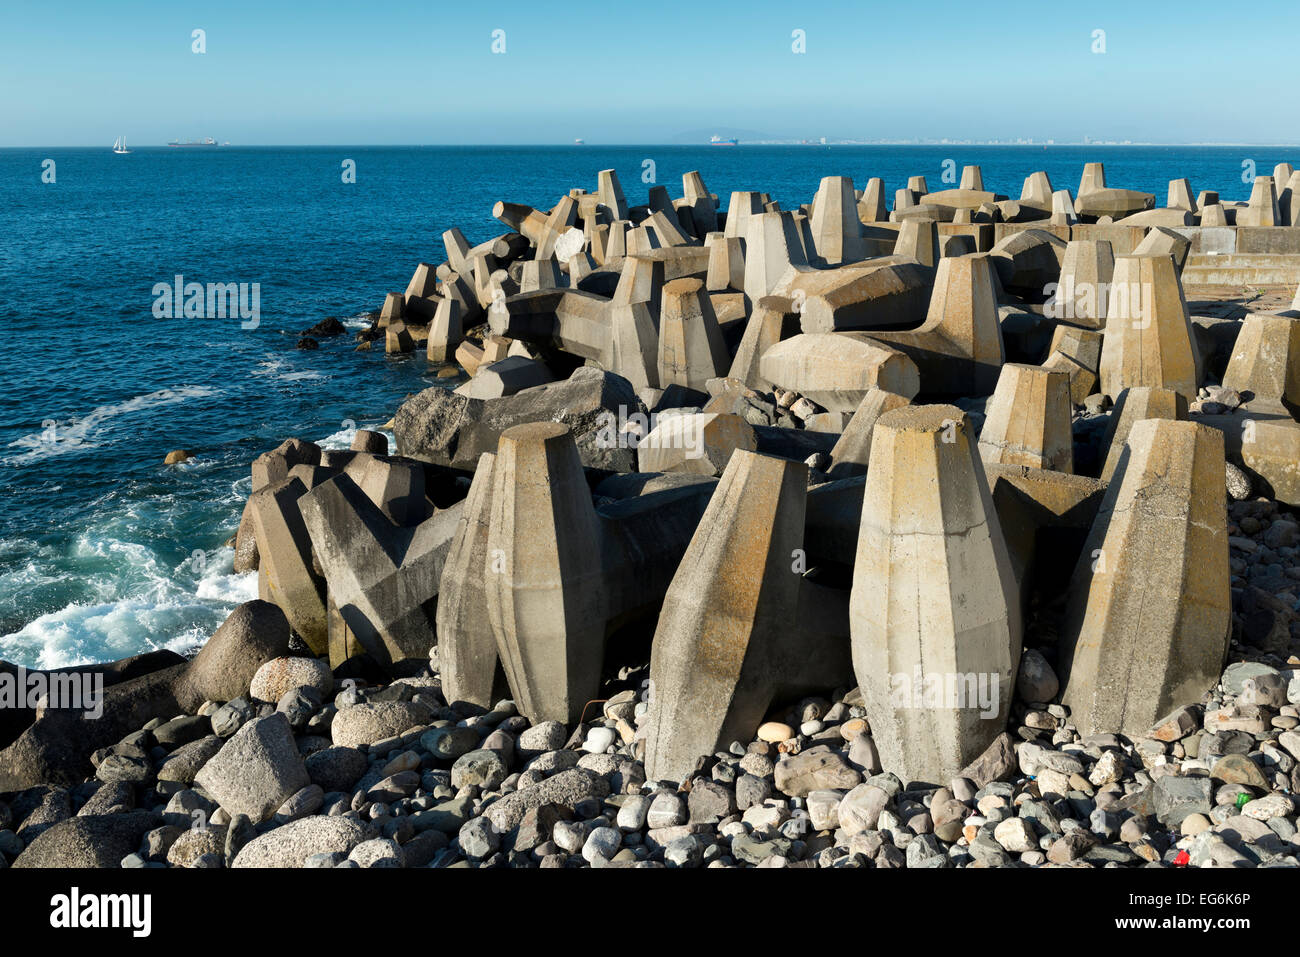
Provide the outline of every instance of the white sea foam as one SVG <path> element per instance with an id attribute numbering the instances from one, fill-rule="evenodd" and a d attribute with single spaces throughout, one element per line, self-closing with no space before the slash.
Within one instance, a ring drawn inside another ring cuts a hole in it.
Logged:
<path id="1" fill-rule="evenodd" d="M 9 465 L 25 465 L 57 455 L 81 451 L 99 446 L 101 438 L 112 422 L 119 417 L 177 403 L 218 394 L 218 390 L 203 386 L 185 386 L 173 389 L 163 389 L 109 405 L 100 406 L 83 416 L 61 422 L 52 419 L 44 421 L 42 431 L 24 436 L 10 443 L 8 447 L 20 449 L 1 461 Z"/>

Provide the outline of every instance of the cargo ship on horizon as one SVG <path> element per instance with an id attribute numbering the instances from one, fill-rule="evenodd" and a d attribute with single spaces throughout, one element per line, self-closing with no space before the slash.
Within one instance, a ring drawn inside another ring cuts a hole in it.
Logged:
<path id="1" fill-rule="evenodd" d="M 213 137 L 207 137 L 202 140 L 185 141 L 177 140 L 173 140 L 167 144 L 171 147 L 216 147 L 222 145 L 215 141 Z"/>
<path id="2" fill-rule="evenodd" d="M 725 139 L 717 135 L 711 136 L 710 145 L 717 146 L 733 146 L 738 145 L 738 140 L 734 137 Z"/>

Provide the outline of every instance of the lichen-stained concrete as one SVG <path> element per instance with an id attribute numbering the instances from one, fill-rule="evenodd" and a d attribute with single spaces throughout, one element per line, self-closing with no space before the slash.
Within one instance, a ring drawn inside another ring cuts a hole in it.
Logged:
<path id="1" fill-rule="evenodd" d="M 736 452 L 718 485 L 667 591 L 654 638 L 651 661 L 652 696 L 645 760 L 648 779 L 684 781 L 701 755 L 752 737 L 776 696 L 837 684 L 849 678 L 849 648 L 841 623 L 839 634 L 816 628 L 812 605 L 800 599 L 807 589 L 816 589 L 822 611 L 833 607 L 834 596 L 802 579 L 799 557 L 803 548 L 808 469 L 803 464 L 746 452 Z"/>
<path id="2" fill-rule="evenodd" d="M 1216 429 L 1194 423 L 1148 418 L 1135 423 L 1074 574 L 1069 605 L 1061 634 L 1062 698 L 1081 734 L 1116 731 L 1133 736 L 1147 734 L 1160 718 L 1181 706 L 1195 703 L 1217 683 L 1228 648 L 1231 615 L 1225 499 L 1223 435 Z"/>
<path id="3" fill-rule="evenodd" d="M 986 462 L 1025 466 L 1063 472 L 1073 472 L 1073 440 L 1069 375 L 1063 372 L 1033 365 L 1010 363 L 1004 365 L 995 391 L 987 407 L 986 418 L 978 443 L 981 458 Z"/>
<path id="4" fill-rule="evenodd" d="M 1195 345 L 1181 283 L 1172 260 L 1167 257 L 1117 257 L 1109 302 L 1100 365 L 1100 390 L 1113 400 L 1126 388 L 1145 386 L 1173 389 L 1191 400 L 1195 399 L 1198 385 Z"/>
<path id="5" fill-rule="evenodd" d="M 966 415 L 954 406 L 932 405 L 897 408 L 878 419 L 865 487 L 850 606 L 854 667 L 881 762 L 906 781 L 945 782 L 982 753 L 1005 728 L 1021 649 L 1020 599 L 1011 563 Z"/>

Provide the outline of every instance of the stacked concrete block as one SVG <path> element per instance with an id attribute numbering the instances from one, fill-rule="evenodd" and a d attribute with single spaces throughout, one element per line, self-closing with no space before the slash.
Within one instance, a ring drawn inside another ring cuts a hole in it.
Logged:
<path id="1" fill-rule="evenodd" d="M 894 255 L 899 258 L 916 262 L 927 268 L 934 268 L 939 264 L 940 256 L 938 227 L 936 223 L 912 219 L 908 219 L 901 224 L 896 245 L 894 249 Z"/>
<path id="2" fill-rule="evenodd" d="M 727 374 L 730 360 L 713 307 L 700 279 L 677 279 L 664 285 L 658 344 L 658 381 L 661 388 L 676 384 L 703 391 L 707 380 Z"/>
<path id="3" fill-rule="evenodd" d="M 1100 390 L 1113 400 L 1126 388 L 1145 386 L 1173 389 L 1191 400 L 1195 398 L 1198 385 L 1197 367 L 1198 359 L 1183 291 L 1172 258 L 1124 256 L 1117 258 L 1108 307 L 1100 369 Z"/>
<path id="4" fill-rule="evenodd" d="M 1232 355 L 1223 377 L 1223 385 L 1240 393 L 1243 399 L 1242 407 L 1249 412 L 1266 412 L 1290 415 L 1300 409 L 1300 317 L 1251 313 L 1244 320 L 1234 345 Z"/>
<path id="5" fill-rule="evenodd" d="M 1139 191 L 1107 187 L 1103 163 L 1087 163 L 1084 169 L 1075 203 L 1079 215 L 1095 218 L 1106 217 L 1119 219 L 1137 212 L 1154 208 L 1155 198 L 1152 194 Z"/>
<path id="6" fill-rule="evenodd" d="M 455 352 L 464 337 L 461 302 L 448 297 L 439 299 L 437 308 L 433 319 L 429 326 L 426 348 L 426 356 L 429 361 L 439 363 L 454 361 Z"/>
<path id="7" fill-rule="evenodd" d="M 1170 389 L 1143 387 L 1135 387 L 1122 391 L 1116 399 L 1103 440 L 1106 456 L 1101 475 L 1102 479 L 1108 482 L 1113 478 L 1125 451 L 1125 444 L 1134 423 L 1146 419 L 1186 420 L 1188 415 L 1188 402 L 1185 396 Z"/>
<path id="8" fill-rule="evenodd" d="M 1161 419 L 1136 421 L 1128 435 L 1125 455 L 1112 480 L 1076 570 L 1063 640 L 1062 699 L 1081 733 L 1114 732 L 1143 736 L 1174 709 L 1196 702 L 1218 682 L 1227 651 L 1231 620 L 1222 433 L 1207 426 Z"/>
<path id="9" fill-rule="evenodd" d="M 1261 176 L 1255 178 L 1247 207 L 1238 211 L 1236 217 L 1236 226 L 1244 226 L 1269 227 L 1283 225 L 1278 203 L 1277 189 L 1273 176 Z"/>
<path id="10" fill-rule="evenodd" d="M 1132 254 L 1139 256 L 1169 256 L 1173 260 L 1180 276 L 1191 247 L 1191 241 L 1184 235 L 1170 228 L 1162 226 L 1154 226 L 1134 248 Z"/>
<path id="11" fill-rule="evenodd" d="M 737 451 L 756 451 L 758 444 L 754 428 L 741 415 L 710 412 L 666 415 L 660 418 L 655 426 L 637 445 L 639 469 L 646 472 L 679 472 L 712 476 L 720 475 Z"/>
<path id="12" fill-rule="evenodd" d="M 830 590 L 809 583 L 800 575 L 798 557 L 804 546 L 807 469 L 803 464 L 737 451 L 724 474 L 667 590 L 652 646 L 651 669 L 652 694 L 645 757 L 648 779 L 682 781 L 690 775 L 699 756 L 752 737 L 774 700 L 845 682 L 850 668 L 845 620 L 834 630 L 817 629 L 816 622 L 836 600 Z"/>
<path id="13" fill-rule="evenodd" d="M 876 423 L 883 414 L 911 403 L 909 398 L 879 389 L 872 389 L 867 392 L 831 451 L 832 464 L 827 474 L 834 480 L 846 479 L 866 474 L 869 468 L 872 439 Z"/>
<path id="14" fill-rule="evenodd" d="M 1044 311 L 1058 321 L 1094 329 L 1104 329 L 1109 289 L 1114 270 L 1114 259 L 1111 243 L 1104 241 L 1073 240 L 1066 245 L 1061 262 L 1059 279 Z"/>
<path id="15" fill-rule="evenodd" d="M 1070 401 L 1075 405 L 1081 405 L 1097 389 L 1102 337 L 1101 333 L 1091 330 L 1062 325 L 1055 329 L 1048 351 L 1048 356 L 1041 365 L 1045 368 L 1065 373 L 1069 378 Z"/>
<path id="16" fill-rule="evenodd" d="M 777 386 L 798 393 L 830 411 L 854 411 L 871 389 L 876 388 L 911 398 L 917 395 L 921 384 L 916 365 L 905 353 L 859 333 L 804 333 L 779 342 L 762 354 L 759 367 L 762 377 Z"/>
<path id="17" fill-rule="evenodd" d="M 868 181 L 858 202 L 857 208 L 859 219 L 864 223 L 879 223 L 888 221 L 888 213 L 885 205 L 883 180 L 878 177 L 871 177 Z"/>
<path id="18" fill-rule="evenodd" d="M 939 263 L 926 321 L 918 330 L 907 332 L 875 332 L 873 338 L 903 352 L 911 358 L 919 371 L 922 392 L 932 395 L 986 395 L 994 390 L 1005 355 L 995 291 L 995 275 L 990 258 L 985 254 L 942 259 Z"/>
<path id="19" fill-rule="evenodd" d="M 864 495 L 850 604 L 853 662 L 871 730 L 883 764 L 905 781 L 945 782 L 985 751 L 1006 725 L 1021 648 L 1020 599 L 1011 563 L 965 414 L 951 405 L 903 407 L 884 414 L 877 422 Z"/>
<path id="20" fill-rule="evenodd" d="M 811 226 L 812 238 L 818 265 L 834 266 L 866 259 L 867 251 L 862 236 L 862 224 L 858 216 L 857 203 L 852 179 L 844 176 L 830 176 L 822 179 L 812 205 Z"/>
<path id="21" fill-rule="evenodd" d="M 1009 363 L 1003 366 L 997 386 L 987 407 L 985 423 L 978 444 L 983 461 L 1073 473 L 1073 443 L 1071 413 L 1070 380 L 1066 373 L 1039 366 Z"/>

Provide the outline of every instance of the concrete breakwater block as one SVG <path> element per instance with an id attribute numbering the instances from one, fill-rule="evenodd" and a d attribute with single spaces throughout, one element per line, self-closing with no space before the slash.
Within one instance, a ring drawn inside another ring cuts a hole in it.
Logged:
<path id="1" fill-rule="evenodd" d="M 850 606 L 854 668 L 882 763 L 904 779 L 936 783 L 948 780 L 984 751 L 1003 730 L 1010 706 L 1021 647 L 1020 598 L 1009 555 L 965 413 L 951 405 L 910 406 L 887 412 L 877 421 L 864 494 Z"/>
<path id="2" fill-rule="evenodd" d="M 1216 428 L 1163 418 L 1135 422 L 1074 574 L 1063 639 L 1062 698 L 1082 734 L 1113 730 L 1132 735 L 1146 734 L 1164 714 L 1196 700 L 1217 682 L 1227 651 L 1231 617 L 1225 501 L 1223 436 Z"/>

